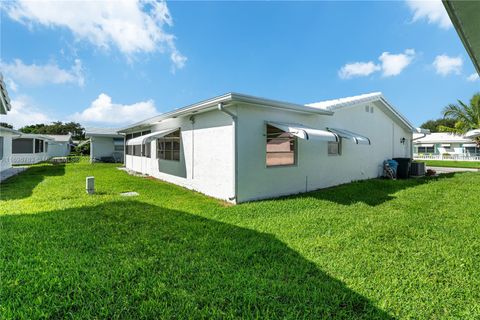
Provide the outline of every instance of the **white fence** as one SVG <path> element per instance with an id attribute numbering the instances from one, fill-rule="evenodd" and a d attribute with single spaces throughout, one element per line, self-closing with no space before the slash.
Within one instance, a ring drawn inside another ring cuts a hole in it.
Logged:
<path id="1" fill-rule="evenodd" d="M 414 154 L 413 157 L 416 160 L 444 160 L 465 161 L 480 161 L 480 155 L 471 155 L 455 154 L 443 155 L 437 154 L 439 155 L 423 154 Z"/>

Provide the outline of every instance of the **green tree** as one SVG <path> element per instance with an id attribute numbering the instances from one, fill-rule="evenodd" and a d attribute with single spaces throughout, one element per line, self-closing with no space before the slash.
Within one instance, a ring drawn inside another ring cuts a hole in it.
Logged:
<path id="1" fill-rule="evenodd" d="M 26 126 L 19 129 L 19 131 L 26 133 L 42 134 L 65 135 L 71 133 L 74 140 L 84 140 L 85 138 L 84 129 L 80 123 L 72 122 L 64 123 L 60 121 L 57 121 L 50 124 L 38 124 Z"/>
<path id="2" fill-rule="evenodd" d="M 452 128 L 456 127 L 455 126 L 455 120 L 446 118 L 442 118 L 434 120 L 429 120 L 423 123 L 420 127 L 425 129 L 429 129 L 432 133 L 441 131 L 440 128 L 442 126 Z"/>
<path id="3" fill-rule="evenodd" d="M 454 128 L 450 128 L 445 126 L 441 126 L 440 129 L 441 131 L 457 133 L 458 134 L 464 134 L 470 130 L 476 129 L 480 129 L 480 93 L 476 93 L 470 100 L 469 104 L 466 104 L 459 99 L 457 104 L 450 104 L 444 108 L 443 112 L 444 118 L 454 120 L 455 122 Z M 480 137 L 476 138 L 476 142 L 480 147 Z"/>
<path id="4" fill-rule="evenodd" d="M 9 129 L 13 129 L 13 126 L 5 122 L 0 122 L 0 127 L 9 128 Z"/>

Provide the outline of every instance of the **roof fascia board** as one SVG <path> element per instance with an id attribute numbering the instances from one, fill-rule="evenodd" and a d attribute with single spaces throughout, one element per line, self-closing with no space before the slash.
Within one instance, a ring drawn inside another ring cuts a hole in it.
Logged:
<path id="1" fill-rule="evenodd" d="M 265 107 L 270 107 L 309 114 L 333 115 L 333 112 L 296 104 L 261 98 L 235 93 L 229 93 L 224 95 L 210 99 L 178 109 L 160 115 L 134 124 L 130 126 L 119 129 L 118 132 L 124 133 L 131 130 L 150 126 L 157 122 L 170 118 L 175 118 L 196 113 L 209 111 L 217 108 L 218 103 L 224 103 L 226 107 L 229 103 L 240 102 Z"/>
<path id="2" fill-rule="evenodd" d="M 480 61 L 478 61 L 475 55 L 466 35 L 463 30 L 462 24 L 456 13 L 454 2 L 456 1 L 448 0 L 441 0 L 451 20 L 453 25 L 463 44 L 473 63 L 475 67 L 478 74 L 480 74 Z"/>

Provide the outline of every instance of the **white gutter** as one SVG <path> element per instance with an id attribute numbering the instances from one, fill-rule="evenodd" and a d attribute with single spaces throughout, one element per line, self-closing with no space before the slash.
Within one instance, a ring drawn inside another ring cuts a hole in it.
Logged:
<path id="1" fill-rule="evenodd" d="M 233 188 L 234 196 L 228 199 L 236 202 L 238 201 L 237 197 L 238 193 L 238 181 L 237 183 L 238 175 L 238 167 L 237 162 L 238 164 L 237 157 L 238 159 L 237 136 L 238 127 L 237 123 L 238 117 L 234 114 L 228 110 L 226 110 L 224 104 L 220 102 L 217 105 L 217 109 L 222 112 L 226 114 L 232 118 L 233 146 L 233 166 L 234 170 L 233 175 Z"/>

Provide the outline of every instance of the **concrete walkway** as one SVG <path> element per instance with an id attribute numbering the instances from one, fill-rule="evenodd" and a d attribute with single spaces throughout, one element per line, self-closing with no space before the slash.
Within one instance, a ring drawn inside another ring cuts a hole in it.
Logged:
<path id="1" fill-rule="evenodd" d="M 427 166 L 426 168 L 427 170 L 430 169 L 435 171 L 440 174 L 441 173 L 446 173 L 465 172 L 478 172 L 480 171 L 479 169 L 469 168 L 464 168 L 446 167 L 441 167 Z"/>
<path id="2" fill-rule="evenodd" d="M 25 171 L 28 167 L 13 167 L 11 168 L 10 168 L 1 172 L 0 173 L 0 183 L 13 176 L 21 172 Z"/>

